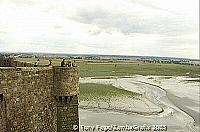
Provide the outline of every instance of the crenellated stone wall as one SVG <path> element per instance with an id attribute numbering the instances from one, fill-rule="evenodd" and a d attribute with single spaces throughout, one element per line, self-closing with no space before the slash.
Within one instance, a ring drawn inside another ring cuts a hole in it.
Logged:
<path id="1" fill-rule="evenodd" d="M 77 67 L 55 67 L 51 68 L 47 67 L 0 67 L 0 128 L 0 132 L 64 132 L 73 132 L 78 130 L 73 130 L 74 125 L 79 125 L 78 110 L 79 79 Z"/>
<path id="2" fill-rule="evenodd" d="M 0 67 L 33 67 L 33 64 L 31 63 L 17 61 L 13 58 L 4 58 L 0 57 Z"/>
<path id="3" fill-rule="evenodd" d="M 11 63 L 15 60 L 12 58 L 4 58 L 0 57 L 0 67 L 11 67 L 12 64 Z"/>

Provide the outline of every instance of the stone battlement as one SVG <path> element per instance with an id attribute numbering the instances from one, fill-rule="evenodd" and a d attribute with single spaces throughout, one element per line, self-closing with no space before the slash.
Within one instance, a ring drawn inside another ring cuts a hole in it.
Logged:
<path id="1" fill-rule="evenodd" d="M 36 132 L 42 131 L 43 132 L 78 132 L 78 130 L 73 130 L 73 125 L 79 125 L 78 110 L 79 81 L 78 67 L 18 67 L 9 64 L 13 64 L 13 60 L 12 60 L 0 65 L 5 67 L 0 67 L 0 132 Z"/>
<path id="2" fill-rule="evenodd" d="M 30 63 L 17 61 L 13 58 L 1 58 L 0 56 L 0 67 L 33 67 L 33 64 Z"/>

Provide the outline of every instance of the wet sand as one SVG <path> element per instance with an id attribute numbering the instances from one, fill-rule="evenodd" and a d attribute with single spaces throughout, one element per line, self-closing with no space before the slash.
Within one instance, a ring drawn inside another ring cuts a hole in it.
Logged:
<path id="1" fill-rule="evenodd" d="M 154 125 L 158 124 L 167 125 L 169 132 L 177 132 L 198 131 L 198 127 L 197 125 L 199 121 L 197 118 L 198 112 L 193 111 L 184 105 L 185 103 L 189 103 L 192 101 L 184 101 L 185 98 L 181 99 L 184 102 L 180 102 L 180 98 L 181 97 L 177 97 L 168 89 L 163 88 L 152 82 L 152 80 L 148 80 L 146 76 L 145 77 L 139 76 L 134 76 L 130 78 L 110 79 L 83 79 L 79 82 L 86 83 L 94 83 L 111 84 L 114 86 L 128 90 L 141 93 L 148 99 L 164 109 L 164 111 L 157 115 L 150 115 L 146 116 L 141 114 L 126 114 L 114 111 L 94 110 L 91 109 L 89 110 L 80 109 L 80 121 L 82 125 L 109 125 L 113 124 L 118 125 L 123 125 L 127 124 L 134 125 L 142 125 L 146 124 L 150 125 Z M 195 123 L 196 127 L 193 126 L 194 120 L 195 118 Z M 147 84 L 151 83 L 153 84 Z"/>
<path id="2" fill-rule="evenodd" d="M 187 100 L 188 99 L 181 98 L 174 95 L 169 92 L 167 92 L 167 96 L 169 99 L 170 100 L 171 100 L 173 104 L 183 111 L 189 115 L 194 118 L 195 122 L 194 123 L 195 126 L 199 127 L 200 114 L 197 112 L 193 110 L 188 108 L 187 106 L 186 108 L 187 104 L 192 104 L 192 102 Z M 198 127 L 197 129 L 199 129 Z"/>

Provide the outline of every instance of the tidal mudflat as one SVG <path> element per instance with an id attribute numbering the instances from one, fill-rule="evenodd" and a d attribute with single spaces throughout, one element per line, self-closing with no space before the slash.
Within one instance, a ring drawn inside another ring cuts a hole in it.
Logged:
<path id="1" fill-rule="evenodd" d="M 116 77 L 108 79 L 108 78 L 103 79 L 93 78 L 89 77 L 80 79 L 80 83 L 85 85 L 92 84 L 111 85 L 115 87 L 129 91 L 142 96 L 138 96 L 131 98 L 125 97 L 118 97 L 110 98 L 109 104 L 106 99 L 101 99 L 95 100 L 89 99 L 80 101 L 80 125 L 102 125 L 106 126 L 115 125 L 137 125 L 141 126 L 145 124 L 150 126 L 157 125 L 166 125 L 169 132 L 175 132 L 198 131 L 199 129 L 198 123 L 199 113 L 199 95 L 198 82 L 187 81 L 191 79 L 186 77 L 160 76 L 146 76 L 137 75 L 133 76 L 129 76 L 124 78 L 120 78 Z"/>

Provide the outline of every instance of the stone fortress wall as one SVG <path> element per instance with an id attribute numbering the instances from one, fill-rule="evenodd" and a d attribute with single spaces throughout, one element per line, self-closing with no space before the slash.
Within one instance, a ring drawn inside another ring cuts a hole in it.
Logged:
<path id="1" fill-rule="evenodd" d="M 80 130 L 73 130 L 73 127 L 79 125 L 78 110 L 78 105 L 79 83 L 78 67 L 32 67 L 31 68 L 32 64 L 23 63 L 14 61 L 14 63 L 12 59 L 5 60 L 5 59 L 0 60 L 1 64 L 0 71 L 0 132 L 65 132 L 77 132 Z"/>
<path id="2" fill-rule="evenodd" d="M 0 67 L 33 67 L 33 64 L 24 62 L 16 61 L 15 59 L 11 58 L 1 58 L 0 56 Z"/>

